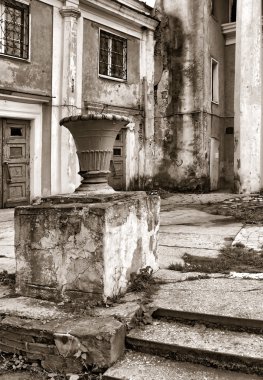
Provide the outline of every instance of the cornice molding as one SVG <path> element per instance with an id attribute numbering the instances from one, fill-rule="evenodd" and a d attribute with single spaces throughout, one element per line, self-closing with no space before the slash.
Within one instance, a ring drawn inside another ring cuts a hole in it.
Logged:
<path id="1" fill-rule="evenodd" d="M 236 43 L 236 22 L 231 22 L 233 23 L 229 23 L 223 24 L 221 25 L 223 36 L 224 34 L 225 40 L 225 45 L 232 45 Z"/>
<path id="2" fill-rule="evenodd" d="M 81 4 L 80 8 L 89 12 L 92 8 L 107 14 L 107 13 L 124 20 L 127 22 L 137 25 L 140 28 L 144 27 L 153 31 L 155 30 L 159 23 L 160 22 L 149 13 L 148 7 L 145 7 L 144 11 L 135 7 L 132 7 L 132 3 L 130 0 L 129 4 L 124 4 L 124 2 L 116 0 L 80 0 Z"/>
<path id="3" fill-rule="evenodd" d="M 236 43 L 236 22 L 232 22 L 230 23 L 226 23 L 221 25 L 222 33 L 224 35 L 225 39 L 225 45 L 232 45 Z M 263 21 L 263 18 L 262 19 Z"/>
<path id="4" fill-rule="evenodd" d="M 77 19 L 81 16 L 81 14 L 80 10 L 74 7 L 69 6 L 65 6 L 59 11 L 62 16 L 62 17 L 66 18 L 67 17 L 73 17 Z"/>

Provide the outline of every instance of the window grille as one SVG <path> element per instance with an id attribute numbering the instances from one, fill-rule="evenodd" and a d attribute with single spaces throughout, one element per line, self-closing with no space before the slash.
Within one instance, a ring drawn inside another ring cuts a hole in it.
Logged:
<path id="1" fill-rule="evenodd" d="M 29 5 L 24 4 L 14 0 L 0 0 L 0 53 L 5 55 L 17 57 L 25 59 L 29 59 Z"/>
<path id="2" fill-rule="evenodd" d="M 113 34 L 104 31 L 100 31 L 100 44 L 99 67 L 99 74 L 102 75 L 120 79 L 125 80 L 127 79 L 127 40 L 123 38 Z"/>

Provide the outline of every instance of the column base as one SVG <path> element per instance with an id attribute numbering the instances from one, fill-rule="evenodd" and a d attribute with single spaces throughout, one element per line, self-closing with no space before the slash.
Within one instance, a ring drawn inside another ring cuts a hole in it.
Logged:
<path id="1" fill-rule="evenodd" d="M 115 193 L 115 191 L 112 187 L 107 184 L 109 183 L 81 183 L 81 184 L 75 191 L 75 193 L 80 194 L 86 194 L 90 195 L 94 194 L 111 194 Z"/>

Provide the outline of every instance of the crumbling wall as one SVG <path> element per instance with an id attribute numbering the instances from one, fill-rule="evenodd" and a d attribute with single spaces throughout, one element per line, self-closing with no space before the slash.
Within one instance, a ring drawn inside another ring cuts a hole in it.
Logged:
<path id="1" fill-rule="evenodd" d="M 30 61 L 28 61 L 5 56 L 1 61 L 0 80 L 0 89 L 33 93 L 51 96 L 52 86 L 52 33 L 53 23 L 52 8 L 51 6 L 35 0 L 30 3 L 31 11 L 30 56 Z"/>
<path id="2" fill-rule="evenodd" d="M 204 10 L 204 1 L 185 0 L 182 7 L 182 1 L 166 0 L 158 0 L 156 6 L 156 15 L 160 21 L 160 25 L 156 33 L 156 47 L 155 51 L 156 65 L 155 92 L 156 109 L 155 118 L 155 135 L 156 153 L 154 185 L 174 189 L 187 190 L 204 189 L 208 188 L 208 154 L 207 119 L 203 113 L 204 55 Z"/>

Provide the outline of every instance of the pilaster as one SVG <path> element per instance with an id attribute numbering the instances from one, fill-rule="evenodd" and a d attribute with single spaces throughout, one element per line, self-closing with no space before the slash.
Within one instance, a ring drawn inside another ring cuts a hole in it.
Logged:
<path id="1" fill-rule="evenodd" d="M 78 56 L 78 30 L 79 32 L 78 24 L 81 13 L 78 8 L 78 4 L 64 6 L 60 9 L 60 13 L 63 19 L 63 26 L 62 71 L 61 94 L 61 118 L 71 115 L 75 115 L 80 112 L 79 108 L 77 84 L 78 72 L 78 60 L 82 58 Z M 78 170 L 78 165 L 76 157 L 76 151 L 74 142 L 68 131 L 63 128 L 61 132 L 61 189 L 62 193 L 74 191 L 76 184 L 76 174 Z"/>
<path id="2" fill-rule="evenodd" d="M 235 145 L 234 158 L 235 190 L 240 193 L 249 193 L 261 190 L 262 176 L 262 98 L 262 28 L 261 22 L 262 8 L 261 1 L 249 0 L 238 0 L 237 17 L 236 46 L 235 81 Z"/>

